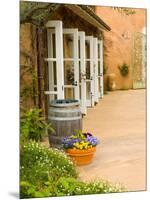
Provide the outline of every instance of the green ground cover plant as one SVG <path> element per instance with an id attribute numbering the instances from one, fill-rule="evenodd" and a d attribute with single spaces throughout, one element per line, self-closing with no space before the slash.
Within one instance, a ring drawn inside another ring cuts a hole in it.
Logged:
<path id="1" fill-rule="evenodd" d="M 63 151 L 49 148 L 38 143 L 34 141 L 30 141 L 29 143 L 25 144 L 22 148 L 20 159 L 20 197 L 23 198 L 44 197 L 57 196 L 75 195 L 96 194 L 103 193 L 120 192 L 125 190 L 122 187 L 117 185 L 113 185 L 110 183 L 102 180 L 95 182 L 88 183 L 78 180 L 76 169 L 73 163 L 67 156 Z"/>

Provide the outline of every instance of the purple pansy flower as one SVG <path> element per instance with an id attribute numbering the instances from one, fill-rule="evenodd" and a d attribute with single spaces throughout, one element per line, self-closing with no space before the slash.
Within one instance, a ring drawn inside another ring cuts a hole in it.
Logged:
<path id="1" fill-rule="evenodd" d="M 97 138 L 92 135 L 92 134 L 88 132 L 86 133 L 79 132 L 76 134 L 75 132 L 73 135 L 66 137 L 62 139 L 62 146 L 66 149 L 75 147 L 74 146 L 74 144 L 78 142 L 79 143 L 82 141 L 88 142 L 90 147 L 90 145 L 95 146 L 99 143 L 99 142 Z"/>

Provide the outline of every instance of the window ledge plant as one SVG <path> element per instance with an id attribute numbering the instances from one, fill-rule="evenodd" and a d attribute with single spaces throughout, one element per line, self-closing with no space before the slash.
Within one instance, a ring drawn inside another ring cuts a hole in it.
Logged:
<path id="1" fill-rule="evenodd" d="M 74 134 L 68 137 L 65 137 L 62 141 L 62 145 L 67 154 L 69 155 L 76 165 L 85 165 L 91 163 L 95 152 L 96 151 L 96 147 L 99 142 L 97 138 L 95 137 L 90 133 L 82 133 L 82 131 L 78 130 L 76 130 Z"/>

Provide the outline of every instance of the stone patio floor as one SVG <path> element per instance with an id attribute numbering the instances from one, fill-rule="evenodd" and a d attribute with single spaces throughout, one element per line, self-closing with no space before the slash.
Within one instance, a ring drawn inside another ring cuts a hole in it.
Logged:
<path id="1" fill-rule="evenodd" d="M 80 180 L 90 180 L 105 179 L 110 181 L 114 183 L 120 183 L 127 187 L 129 191 L 146 190 L 146 91 L 142 89 L 138 90 L 134 90 L 118 91 L 111 92 L 103 97 L 94 108 L 89 108 L 87 115 L 83 119 L 83 130 L 86 131 L 91 132 L 100 140 L 100 144 L 97 146 L 97 150 L 94 158 L 92 163 L 88 165 L 84 166 L 77 167 L 79 174 Z"/>

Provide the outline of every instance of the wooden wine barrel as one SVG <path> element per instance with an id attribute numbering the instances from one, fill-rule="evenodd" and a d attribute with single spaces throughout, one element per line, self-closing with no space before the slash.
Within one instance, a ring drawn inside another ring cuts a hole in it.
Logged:
<path id="1" fill-rule="evenodd" d="M 54 100 L 50 102 L 50 106 L 48 112 L 48 120 L 53 126 L 55 130 L 55 134 L 49 132 L 49 140 L 50 146 L 59 147 L 61 144 L 61 142 L 64 137 L 72 135 L 75 130 L 82 130 L 82 117 L 81 113 L 80 104 L 78 100 Z"/>

